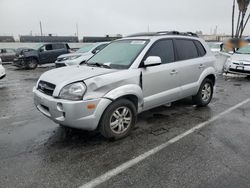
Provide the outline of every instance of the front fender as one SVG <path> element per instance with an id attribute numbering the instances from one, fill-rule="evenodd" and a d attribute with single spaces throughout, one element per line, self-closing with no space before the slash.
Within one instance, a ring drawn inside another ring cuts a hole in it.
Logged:
<path id="1" fill-rule="evenodd" d="M 138 110 L 140 113 L 143 103 L 143 93 L 141 87 L 138 85 L 132 84 L 127 85 L 121 86 L 117 88 L 112 90 L 105 95 L 104 98 L 109 98 L 107 99 L 115 100 L 121 97 L 128 95 L 133 95 L 137 97 L 138 101 Z"/>

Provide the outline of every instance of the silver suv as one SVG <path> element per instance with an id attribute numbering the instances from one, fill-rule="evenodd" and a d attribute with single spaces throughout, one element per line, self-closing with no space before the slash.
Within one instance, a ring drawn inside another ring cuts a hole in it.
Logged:
<path id="1" fill-rule="evenodd" d="M 216 59 L 205 42 L 192 33 L 168 32 L 158 32 L 156 33 L 148 33 L 136 34 L 113 42 L 86 62 L 86 64 L 79 66 L 65 67 L 48 71 L 41 76 L 36 86 L 33 90 L 35 104 L 39 111 L 57 123 L 63 126 L 88 130 L 94 130 L 98 129 L 106 138 L 120 139 L 128 135 L 136 122 L 137 114 L 155 107 L 192 96 L 194 103 L 198 106 L 205 106 L 209 104 L 212 98 L 215 81 L 215 71 L 214 64 Z"/>

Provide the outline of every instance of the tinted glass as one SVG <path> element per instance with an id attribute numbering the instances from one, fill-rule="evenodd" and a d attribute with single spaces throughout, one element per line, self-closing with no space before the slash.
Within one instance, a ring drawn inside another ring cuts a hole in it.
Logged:
<path id="1" fill-rule="evenodd" d="M 206 51 L 202 44 L 198 41 L 194 41 L 197 48 L 200 56 L 204 56 L 206 53 Z"/>
<path id="2" fill-rule="evenodd" d="M 174 61 L 175 59 L 174 51 L 173 42 L 172 40 L 162 40 L 157 42 L 156 42 L 149 51 L 145 59 L 150 56 L 158 56 L 160 57 L 163 64 L 165 63 L 169 63 Z"/>
<path id="3" fill-rule="evenodd" d="M 46 51 L 52 50 L 52 45 L 50 44 L 48 45 L 46 45 L 45 48 Z"/>
<path id="4" fill-rule="evenodd" d="M 53 44 L 52 47 L 53 45 L 53 50 L 59 49 L 63 49 L 64 48 L 64 44 Z"/>
<path id="5" fill-rule="evenodd" d="M 181 60 L 185 60 L 199 57 L 197 49 L 193 41 L 192 40 L 176 39 L 176 45 L 178 56 L 179 58 L 177 59 Z"/>

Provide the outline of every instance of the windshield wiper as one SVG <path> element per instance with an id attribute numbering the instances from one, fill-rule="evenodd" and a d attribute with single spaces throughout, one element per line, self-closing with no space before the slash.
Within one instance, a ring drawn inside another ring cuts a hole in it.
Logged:
<path id="1" fill-rule="evenodd" d="M 103 64 L 96 62 L 92 63 L 85 63 L 89 66 L 93 66 L 106 68 L 112 69 L 111 68 L 110 66 L 106 64 Z"/>

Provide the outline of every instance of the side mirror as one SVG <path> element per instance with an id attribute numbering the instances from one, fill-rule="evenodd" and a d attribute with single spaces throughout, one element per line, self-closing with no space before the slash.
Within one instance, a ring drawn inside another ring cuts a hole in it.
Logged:
<path id="1" fill-rule="evenodd" d="M 144 61 L 144 65 L 145 67 L 159 65 L 163 62 L 161 62 L 161 58 L 158 56 L 151 56 L 147 57 L 148 58 Z"/>
<path id="2" fill-rule="evenodd" d="M 93 50 L 92 53 L 95 54 L 99 52 L 101 50 Z"/>
<path id="3" fill-rule="evenodd" d="M 40 47 L 39 52 L 44 52 L 44 50 L 45 49 L 41 48 Z"/>

